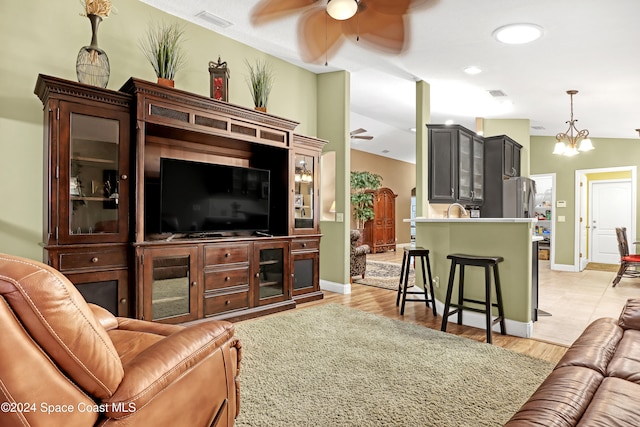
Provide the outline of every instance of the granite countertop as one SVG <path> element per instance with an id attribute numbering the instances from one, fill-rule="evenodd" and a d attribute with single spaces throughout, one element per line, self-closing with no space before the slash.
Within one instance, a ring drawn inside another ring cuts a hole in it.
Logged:
<path id="1" fill-rule="evenodd" d="M 414 219 L 404 219 L 403 222 L 410 222 L 414 221 L 417 223 L 484 223 L 536 223 L 539 221 L 535 218 L 471 218 L 467 217 L 461 218 L 433 218 L 417 217 Z"/>

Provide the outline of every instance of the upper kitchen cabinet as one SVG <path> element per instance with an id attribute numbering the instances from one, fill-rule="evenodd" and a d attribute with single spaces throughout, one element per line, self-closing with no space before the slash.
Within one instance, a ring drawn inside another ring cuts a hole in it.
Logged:
<path id="1" fill-rule="evenodd" d="M 508 178 L 520 176 L 520 156 L 522 146 L 506 135 L 502 135 L 484 138 L 485 150 L 485 202 L 481 209 L 481 217 L 502 217 L 502 204 L 503 180 Z"/>
<path id="2" fill-rule="evenodd" d="M 521 162 L 521 152 L 522 146 L 511 138 L 505 135 L 501 135 L 484 138 L 487 159 L 492 159 L 493 162 L 492 167 L 496 167 L 495 171 L 502 171 L 503 177 L 516 177 L 520 176 Z"/>
<path id="3" fill-rule="evenodd" d="M 472 131 L 459 125 L 427 125 L 429 132 L 429 203 L 450 203 L 457 202 L 467 205 L 481 205 L 484 198 L 484 140 Z"/>

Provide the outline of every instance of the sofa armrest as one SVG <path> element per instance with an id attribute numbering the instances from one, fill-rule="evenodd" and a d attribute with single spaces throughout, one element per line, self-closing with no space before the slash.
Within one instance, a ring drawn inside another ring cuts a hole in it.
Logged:
<path id="1" fill-rule="evenodd" d="M 619 326 L 626 330 L 627 329 L 631 329 L 640 330 L 640 299 L 628 299 L 622 311 L 618 321 Z"/>
<path id="2" fill-rule="evenodd" d="M 169 388 L 171 384 L 180 380 L 191 371 L 197 370 L 199 366 L 203 365 L 204 361 L 227 343 L 233 340 L 234 328 L 232 324 L 224 321 L 212 321 L 181 329 L 144 350 L 124 366 L 125 370 L 125 375 L 120 385 L 112 397 L 104 401 L 109 409 L 105 414 L 109 418 L 120 418 L 130 415 L 127 408 L 134 408 L 139 411 Z M 225 375 L 225 369 L 220 369 L 219 375 Z M 225 350 L 229 352 L 228 343 Z M 202 392 L 195 389 L 194 393 Z"/>

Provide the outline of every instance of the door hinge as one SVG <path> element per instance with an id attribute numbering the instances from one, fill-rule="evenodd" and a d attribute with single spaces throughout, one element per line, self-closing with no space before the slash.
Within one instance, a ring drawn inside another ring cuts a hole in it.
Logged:
<path id="1" fill-rule="evenodd" d="M 580 252 L 579 257 L 582 258 L 583 257 L 583 253 Z"/>
<path id="2" fill-rule="evenodd" d="M 55 239 L 57 242 L 58 238 L 58 227 L 55 227 Z"/>
<path id="3" fill-rule="evenodd" d="M 581 217 L 580 216 L 579 222 L 582 223 L 583 222 L 583 218 Z"/>
<path id="4" fill-rule="evenodd" d="M 59 107 L 56 107 L 56 120 L 59 120 L 60 118 L 60 111 Z"/>
<path id="5" fill-rule="evenodd" d="M 59 179 L 59 166 L 56 166 L 55 175 L 55 179 Z"/>

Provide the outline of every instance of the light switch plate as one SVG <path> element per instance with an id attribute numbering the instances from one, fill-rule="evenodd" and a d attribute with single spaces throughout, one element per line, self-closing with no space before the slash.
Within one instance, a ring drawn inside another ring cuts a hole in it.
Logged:
<path id="1" fill-rule="evenodd" d="M 336 213 L 336 222 L 344 222 L 344 213 Z"/>
<path id="2" fill-rule="evenodd" d="M 565 222 L 566 220 L 565 216 L 558 216 L 558 222 Z"/>
<path id="3" fill-rule="evenodd" d="M 559 208 L 565 208 L 566 206 L 566 201 L 564 200 L 559 200 L 556 202 L 556 206 Z"/>

